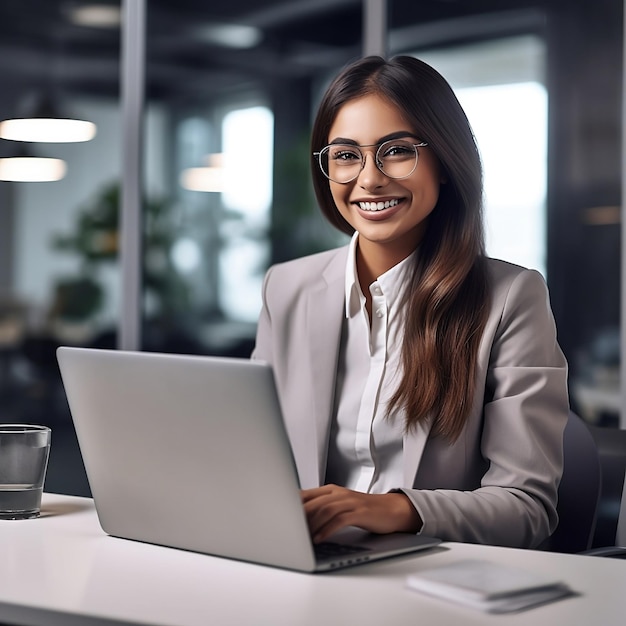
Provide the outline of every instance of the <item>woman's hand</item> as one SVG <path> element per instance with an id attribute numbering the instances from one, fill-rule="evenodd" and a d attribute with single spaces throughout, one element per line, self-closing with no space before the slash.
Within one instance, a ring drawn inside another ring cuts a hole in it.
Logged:
<path id="1" fill-rule="evenodd" d="M 347 526 L 356 526 L 372 532 L 383 534 L 395 532 L 416 532 L 420 529 L 422 522 L 417 512 L 407 496 L 402 493 L 368 494 L 354 491 L 332 484 L 321 487 L 300 491 L 313 542 L 321 542 L 340 529 Z"/>

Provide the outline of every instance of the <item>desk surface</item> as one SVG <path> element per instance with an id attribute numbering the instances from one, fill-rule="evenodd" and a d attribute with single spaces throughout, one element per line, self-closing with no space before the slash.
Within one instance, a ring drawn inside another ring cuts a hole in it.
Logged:
<path id="1" fill-rule="evenodd" d="M 308 626 L 357 624 L 361 626 L 390 624 L 467 625 L 504 624 L 546 626 L 624 625 L 626 612 L 626 560 L 550 553 L 454 543 L 446 543 L 421 554 L 378 562 L 324 574 L 303 574 L 109 537 L 102 532 L 91 499 L 44 494 L 42 517 L 30 521 L 0 521 L 0 623 L 36 625 L 100 625 L 122 623 L 187 626 L 200 625 Z M 403 583 L 410 572 L 467 558 L 476 558 L 542 572 L 560 578 L 582 595 L 508 616 L 491 616 L 408 590 Z"/>

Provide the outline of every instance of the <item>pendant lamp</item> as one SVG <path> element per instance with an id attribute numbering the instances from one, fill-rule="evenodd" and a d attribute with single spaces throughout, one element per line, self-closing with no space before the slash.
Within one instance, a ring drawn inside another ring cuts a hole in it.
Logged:
<path id="1" fill-rule="evenodd" d="M 30 105 L 24 106 L 24 114 L 19 117 L 3 120 L 0 124 L 0 138 L 8 140 L 41 143 L 60 143 L 83 142 L 93 139 L 96 134 L 96 125 L 90 121 L 77 119 L 64 113 L 54 99 L 48 96 L 35 96 Z"/>
<path id="2" fill-rule="evenodd" d="M 218 153 L 205 156 L 206 165 L 199 167 L 188 168 L 182 171 L 180 177 L 179 181 L 182 187 L 188 190 L 194 191 L 222 193 L 224 190 L 224 178 L 223 155 Z"/>
<path id="3" fill-rule="evenodd" d="M 64 160 L 57 158 L 41 157 L 35 156 L 29 151 L 23 148 L 14 156 L 0 158 L 0 181 L 19 182 L 51 182 L 61 180 L 65 175 L 67 171 L 67 165 Z"/>
<path id="4" fill-rule="evenodd" d="M 67 168 L 65 161 L 55 158 L 31 157 L 7 157 L 5 158 L 0 158 L 0 181 L 25 182 L 51 182 L 60 180 L 65 176 Z"/>

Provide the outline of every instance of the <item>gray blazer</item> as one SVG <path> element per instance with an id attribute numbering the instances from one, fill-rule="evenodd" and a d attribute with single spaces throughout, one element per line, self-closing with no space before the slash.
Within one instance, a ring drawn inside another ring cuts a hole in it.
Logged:
<path id="1" fill-rule="evenodd" d="M 558 485 L 562 471 L 562 435 L 568 417 L 567 364 L 557 343 L 555 326 L 544 281 L 540 274 L 502 261 L 488 260 L 491 278 L 492 306 L 480 345 L 474 407 L 460 437 L 452 444 L 430 432 L 430 424 L 423 424 L 404 437 L 404 485 L 397 485 L 411 498 L 423 521 L 422 533 L 447 540 L 534 548 L 552 532 L 557 525 L 556 502 Z M 302 487 L 320 486 L 324 482 L 345 296 L 344 279 L 348 247 L 344 247 L 273 266 L 265 275 L 262 306 L 253 358 L 271 363 Z"/>

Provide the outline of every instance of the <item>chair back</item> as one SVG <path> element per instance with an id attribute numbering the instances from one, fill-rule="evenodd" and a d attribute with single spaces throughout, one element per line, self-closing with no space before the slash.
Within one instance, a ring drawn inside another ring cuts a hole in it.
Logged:
<path id="1" fill-rule="evenodd" d="M 626 548 L 626 478 L 625 476 L 623 487 L 620 509 L 617 528 L 616 539 L 616 545 Z"/>
<path id="2" fill-rule="evenodd" d="M 589 549 L 592 545 L 601 490 L 601 468 L 598 450 L 592 434 L 586 423 L 572 410 L 565 428 L 563 442 L 564 462 L 563 473 L 558 492 L 557 510 L 559 517 L 559 525 L 551 537 L 542 544 L 541 549 L 557 552 L 575 553 Z"/>
<path id="3" fill-rule="evenodd" d="M 601 521 L 611 522 L 605 524 L 608 532 L 599 537 L 597 528 L 594 546 L 582 553 L 587 555 L 626 559 L 626 430 L 603 428 L 600 432 L 600 440 L 596 430 L 596 440 L 599 444 L 603 481 L 603 490 L 609 492 L 602 494 L 598 518 L 598 528 Z M 609 518 L 603 521 L 602 517 Z M 611 443 L 610 447 L 607 442 Z"/>

